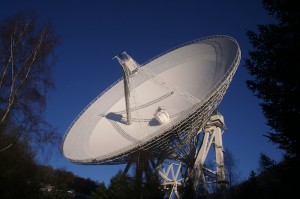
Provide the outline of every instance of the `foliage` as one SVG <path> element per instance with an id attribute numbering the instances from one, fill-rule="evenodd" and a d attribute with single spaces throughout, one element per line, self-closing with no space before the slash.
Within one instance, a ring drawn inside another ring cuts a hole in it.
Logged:
<path id="1" fill-rule="evenodd" d="M 94 199 L 109 199 L 108 195 L 108 191 L 106 187 L 104 182 L 103 182 L 99 184 L 95 191 L 92 192 L 91 197 Z"/>
<path id="2" fill-rule="evenodd" d="M 266 170 L 271 170 L 276 164 L 277 163 L 265 154 L 261 154 L 260 157 L 260 167 L 263 171 Z"/>
<path id="3" fill-rule="evenodd" d="M 161 184 L 159 176 L 158 177 L 157 173 L 154 173 L 147 178 L 145 183 L 144 184 L 142 198 L 153 199 L 163 199 L 164 197 L 164 193 L 161 188 Z"/>
<path id="4" fill-rule="evenodd" d="M 11 142 L 0 146 L 0 153 L 11 147 L 15 144 L 21 142 L 25 142 L 30 143 L 30 146 L 41 146 L 46 143 L 54 143 L 57 141 L 55 132 L 51 125 L 44 120 L 44 115 L 46 103 L 46 95 L 48 90 L 54 87 L 51 78 L 52 54 L 59 41 L 50 23 L 39 24 L 36 18 L 23 15 L 24 14 L 18 14 L 9 18 L 2 20 L 0 24 L 0 116 L 0 138 L 5 135 L 10 135 L 15 139 Z"/>
<path id="5" fill-rule="evenodd" d="M 155 169 L 153 168 L 154 160 L 153 154 L 149 151 L 145 150 L 141 150 L 133 154 L 133 155 L 130 161 L 132 165 L 133 169 L 133 175 L 130 179 L 131 185 L 132 185 L 131 189 L 135 190 L 132 194 L 133 199 L 134 198 L 163 198 L 164 193 L 162 192 L 160 184 L 160 180 L 158 175 Z"/>
<path id="6" fill-rule="evenodd" d="M 29 149 L 28 144 L 23 143 L 11 148 L 7 149 L 5 153 L 0 153 L 0 199 L 23 198 L 38 198 L 39 194 L 39 177 L 36 171 L 37 167 L 34 161 L 33 156 Z M 12 138 L 8 136 L 2 136 L 0 140 L 0 144 L 4 145 L 11 142 Z"/>
<path id="7" fill-rule="evenodd" d="M 46 102 L 46 94 L 52 83 L 50 76 L 51 66 L 50 56 L 58 42 L 58 38 L 49 24 L 39 25 L 36 19 L 17 15 L 1 22 L 0 27 L 0 160 L 0 198 L 90 198 L 101 199 L 112 198 L 116 199 L 139 198 L 163 198 L 163 194 L 159 188 L 160 183 L 158 177 L 154 175 L 149 166 L 150 155 L 144 152 L 135 162 L 137 171 L 132 178 L 120 171 L 112 178 L 107 188 L 103 182 L 98 184 L 88 179 L 84 179 L 62 169 L 54 169 L 49 166 L 42 166 L 35 163 L 32 147 L 36 144 L 55 141 L 55 133 L 52 128 L 44 119 L 43 115 Z M 254 50 L 249 52 L 250 59 L 246 59 L 246 67 L 255 79 L 247 81 L 247 85 L 261 101 L 260 105 L 271 129 L 267 136 L 271 142 L 278 144 L 279 148 L 285 150 L 287 157 L 299 157 L 299 139 L 295 131 L 299 129 L 299 80 L 298 76 L 299 70 L 296 53 L 300 43 L 299 38 L 299 7 L 295 5 L 293 1 L 264 0 L 263 4 L 270 14 L 277 17 L 279 24 L 258 25 L 259 34 L 248 30 L 247 34 Z M 259 162 L 260 166 L 258 175 L 253 170 L 246 181 L 236 185 L 232 170 L 235 166 L 233 157 L 225 158 L 227 170 L 231 184 L 227 192 L 214 192 L 197 198 L 257 198 L 272 199 L 289 197 L 297 194 L 297 184 L 290 179 L 296 179 L 299 175 L 299 158 L 288 158 L 278 164 L 265 154 L 261 154 Z M 196 198 L 192 181 L 187 183 L 183 190 L 183 198 Z"/>
<path id="8" fill-rule="evenodd" d="M 91 180 L 78 177 L 71 173 L 60 169 L 55 170 L 51 167 L 38 165 L 35 161 L 36 150 L 46 147 L 51 144 L 59 143 L 55 130 L 50 124 L 45 121 L 44 116 L 46 104 L 46 95 L 49 89 L 53 89 L 53 83 L 51 77 L 51 69 L 54 63 L 53 55 L 54 49 L 59 42 L 59 38 L 55 33 L 53 27 L 50 22 L 43 23 L 39 23 L 36 17 L 24 15 L 20 13 L 1 21 L 0 26 L 0 138 L 0 198 L 80 198 L 86 198 L 96 188 L 97 184 Z"/>
<path id="9" fill-rule="evenodd" d="M 267 168 L 263 163 L 259 169 L 261 173 L 257 174 L 253 171 L 250 174 L 249 178 L 244 182 L 234 186 L 230 188 L 226 195 L 227 198 L 235 199 L 242 198 L 248 199 L 254 198 L 261 199 L 272 199 L 291 198 L 298 193 L 297 190 L 297 184 L 291 179 L 296 179 L 300 174 L 298 169 L 299 162 L 294 159 L 288 159 L 276 164 L 272 164 L 275 162 L 265 155 L 261 155 L 260 162 L 264 162 L 268 159 Z"/>
<path id="10" fill-rule="evenodd" d="M 254 49 L 249 52 L 250 58 L 246 60 L 246 66 L 249 72 L 255 78 L 246 82 L 248 87 L 256 96 L 262 100 L 260 104 L 268 124 L 271 128 L 271 132 L 266 135 L 270 141 L 278 145 L 278 147 L 286 152 L 286 157 L 292 157 L 299 156 L 300 147 L 299 144 L 299 137 L 296 132 L 300 127 L 300 80 L 299 76 L 300 70 L 298 59 L 298 50 L 300 46 L 300 36 L 299 32 L 300 22 L 300 8 L 295 1 L 267 0 L 263 0 L 263 4 L 268 13 L 273 16 L 278 20 L 278 24 L 258 25 L 259 34 L 248 30 L 247 35 Z"/>
<path id="11" fill-rule="evenodd" d="M 122 171 L 120 169 L 117 174 L 111 178 L 110 183 L 108 187 L 108 194 L 109 198 L 122 199 L 132 198 L 131 197 L 132 193 L 133 194 L 130 188 L 128 181 L 128 176 L 124 175 Z"/>
<path id="12" fill-rule="evenodd" d="M 74 175 L 72 172 L 66 171 L 63 169 L 54 169 L 49 166 L 39 166 L 38 172 L 40 177 L 40 181 L 41 187 L 45 190 L 46 187 L 51 189 L 48 191 L 43 191 L 43 196 L 46 198 L 50 198 L 60 196 L 59 198 L 87 198 L 95 191 L 97 187 L 97 183 L 89 179 L 85 179 Z"/>
<path id="13" fill-rule="evenodd" d="M 238 163 L 236 159 L 234 157 L 231 151 L 227 149 L 224 155 L 224 161 L 226 177 L 225 179 L 227 180 L 228 184 L 228 186 L 233 186 L 233 185 L 238 183 L 240 179 L 239 180 L 239 175 L 237 169 Z"/>
<path id="14" fill-rule="evenodd" d="M 160 183 L 159 179 L 157 175 L 152 175 L 148 179 L 144 179 L 141 185 L 139 190 L 136 189 L 136 185 L 137 181 L 135 181 L 136 177 L 131 177 L 127 175 L 121 170 L 119 170 L 117 174 L 111 178 L 110 182 L 107 189 L 104 183 L 100 183 L 100 184 L 92 194 L 92 198 L 95 199 L 106 199 L 110 198 L 119 199 L 137 199 L 141 198 L 146 199 L 155 199 L 164 198 L 164 193 L 160 188 Z"/>
<path id="15" fill-rule="evenodd" d="M 49 199 L 54 198 L 88 198 L 97 187 L 97 183 L 89 179 L 86 179 L 76 176 L 72 173 L 63 169 L 54 169 L 50 166 L 45 166 L 36 164 L 33 152 L 32 154 L 30 148 L 27 143 L 22 143 L 9 148 L 4 153 L 0 153 L 0 199 L 9 199 L 13 198 L 17 199 L 45 198 Z M 14 138 L 5 137 L 0 138 L 0 144 L 5 144 L 10 142 Z"/>
<path id="16" fill-rule="evenodd" d="M 196 198 L 196 194 L 194 188 L 194 182 L 193 178 L 189 178 L 185 184 L 182 191 L 182 199 L 194 199 Z"/>

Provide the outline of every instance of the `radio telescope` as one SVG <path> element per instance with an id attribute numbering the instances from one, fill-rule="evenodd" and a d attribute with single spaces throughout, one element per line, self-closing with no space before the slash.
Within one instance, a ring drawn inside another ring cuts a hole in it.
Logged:
<path id="1" fill-rule="evenodd" d="M 204 163 L 211 145 L 215 146 L 217 170 L 212 172 L 217 176 L 217 182 L 225 181 L 225 176 L 222 137 L 222 131 L 225 126 L 223 116 L 217 113 L 217 109 L 227 89 L 240 62 L 241 54 L 239 46 L 234 38 L 223 35 L 215 35 L 195 40 L 170 50 L 158 56 L 143 64 L 139 64 L 125 52 L 115 57 L 121 65 L 124 76 L 96 97 L 77 117 L 68 129 L 63 139 L 62 150 L 65 157 L 74 163 L 83 164 L 90 164 L 111 165 L 128 163 L 135 153 L 142 150 L 150 152 L 156 160 L 154 164 L 161 177 L 164 179 L 165 185 L 171 187 L 172 192 L 178 197 L 177 188 L 191 173 L 196 176 L 195 187 L 204 180 Z M 193 164 L 181 180 L 178 173 L 174 174 L 176 164 L 178 172 L 183 170 L 181 162 L 185 162 L 189 155 L 193 157 Z M 173 160 L 166 171 L 163 163 L 165 159 Z M 173 162 L 179 160 L 179 164 Z"/>

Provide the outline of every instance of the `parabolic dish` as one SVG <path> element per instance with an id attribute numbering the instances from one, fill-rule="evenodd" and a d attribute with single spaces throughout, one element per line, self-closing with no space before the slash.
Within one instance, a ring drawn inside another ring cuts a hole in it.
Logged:
<path id="1" fill-rule="evenodd" d="M 149 150 L 155 155 L 171 153 L 196 134 L 200 130 L 221 101 L 240 62 L 241 54 L 238 43 L 232 37 L 220 35 L 202 38 L 185 44 L 170 50 L 141 65 L 137 73 L 130 78 L 131 94 L 131 125 L 126 124 L 126 112 L 123 77 L 118 81 L 99 95 L 81 112 L 68 129 L 63 139 L 62 150 L 65 157 L 74 163 L 87 164 L 115 164 L 126 163 L 131 154 L 140 150 Z M 169 121 L 161 124 L 155 119 L 154 114 L 159 107 L 164 107 L 169 115 Z"/>

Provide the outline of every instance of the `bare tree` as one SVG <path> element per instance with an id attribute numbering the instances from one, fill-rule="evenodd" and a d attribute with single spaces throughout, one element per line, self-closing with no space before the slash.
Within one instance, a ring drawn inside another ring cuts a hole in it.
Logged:
<path id="1" fill-rule="evenodd" d="M 231 151 L 227 149 L 226 148 L 225 157 L 224 155 L 224 160 L 226 172 L 226 180 L 228 181 L 228 185 L 231 186 L 235 185 L 235 184 L 239 183 L 240 179 L 239 178 L 238 164 L 237 160 L 235 159 Z"/>
<path id="2" fill-rule="evenodd" d="M 3 136 L 12 138 L 9 144 L 0 147 L 0 153 L 11 147 L 16 143 L 21 142 L 26 142 L 33 146 L 37 146 L 43 143 L 48 143 L 56 140 L 55 132 L 50 124 L 45 121 L 44 115 L 46 104 L 46 95 L 48 90 L 53 87 L 53 83 L 51 79 L 51 67 L 54 63 L 52 58 L 54 58 L 53 54 L 54 48 L 59 42 L 59 38 L 54 32 L 53 28 L 50 23 L 39 24 L 36 18 L 23 15 L 24 14 L 18 14 L 4 20 L 0 23 L 0 113 L 0 138 Z"/>

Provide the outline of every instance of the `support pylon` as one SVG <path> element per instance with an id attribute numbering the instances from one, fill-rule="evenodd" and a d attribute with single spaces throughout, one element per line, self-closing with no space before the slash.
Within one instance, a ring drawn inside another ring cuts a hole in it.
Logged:
<path id="1" fill-rule="evenodd" d="M 194 184 L 194 189 L 197 190 L 200 183 L 207 189 L 206 184 L 207 184 L 206 179 L 205 172 L 208 172 L 214 175 L 216 180 L 214 182 L 218 184 L 218 186 L 223 186 L 227 184 L 225 178 L 224 152 L 222 140 L 223 129 L 225 128 L 224 118 L 219 112 L 215 112 L 211 117 L 204 128 L 204 136 L 202 142 L 201 147 L 196 157 L 195 163 L 193 169 L 195 173 L 194 176 L 195 177 Z M 205 167 L 204 163 L 208 154 L 211 145 L 215 145 L 214 146 L 216 165 L 216 171 L 209 169 Z"/>

